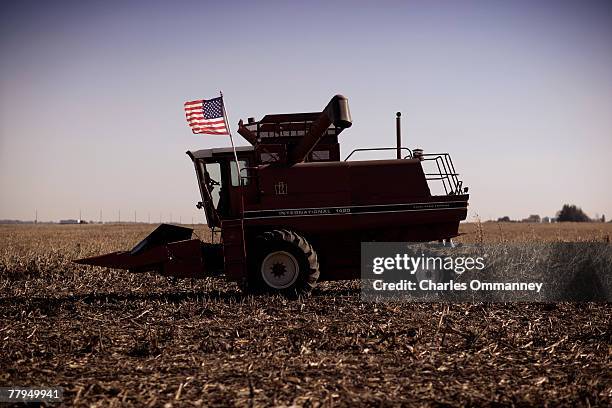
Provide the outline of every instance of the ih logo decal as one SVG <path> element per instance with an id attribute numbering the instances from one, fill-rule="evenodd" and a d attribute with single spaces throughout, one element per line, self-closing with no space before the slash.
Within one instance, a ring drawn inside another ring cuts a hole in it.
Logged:
<path id="1" fill-rule="evenodd" d="M 274 185 L 275 189 L 275 194 L 278 195 L 286 195 L 287 193 L 287 184 L 284 182 L 279 182 Z"/>

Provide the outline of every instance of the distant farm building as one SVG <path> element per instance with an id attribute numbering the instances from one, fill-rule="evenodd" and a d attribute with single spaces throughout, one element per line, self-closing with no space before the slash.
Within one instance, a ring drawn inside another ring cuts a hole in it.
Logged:
<path id="1" fill-rule="evenodd" d="M 60 219 L 59 224 L 87 224 L 87 221 L 83 220 L 71 219 L 67 219 L 63 220 L 61 220 Z"/>

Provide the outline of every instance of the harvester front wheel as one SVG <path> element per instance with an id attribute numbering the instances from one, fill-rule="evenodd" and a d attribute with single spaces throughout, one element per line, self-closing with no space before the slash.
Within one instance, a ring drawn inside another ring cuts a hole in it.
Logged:
<path id="1" fill-rule="evenodd" d="M 311 244 L 302 236 L 292 231 L 286 230 L 272 230 L 264 233 L 258 237 L 252 264 L 249 287 L 258 290 L 281 293 L 289 296 L 306 295 L 315 287 L 320 273 L 317 255 Z"/>

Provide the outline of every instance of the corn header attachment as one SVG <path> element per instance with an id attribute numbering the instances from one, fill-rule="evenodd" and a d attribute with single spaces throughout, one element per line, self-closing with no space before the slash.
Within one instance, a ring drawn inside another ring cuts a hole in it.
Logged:
<path id="1" fill-rule="evenodd" d="M 220 244 L 209 244 L 196 239 L 191 239 L 193 230 L 189 228 L 166 224 L 161 224 L 150 234 L 129 251 L 120 251 L 98 256 L 75 260 L 74 263 L 118 269 L 124 269 L 136 273 L 153 271 L 162 275 L 183 278 L 194 278 L 217 274 L 221 272 L 223 265 L 222 249 Z"/>

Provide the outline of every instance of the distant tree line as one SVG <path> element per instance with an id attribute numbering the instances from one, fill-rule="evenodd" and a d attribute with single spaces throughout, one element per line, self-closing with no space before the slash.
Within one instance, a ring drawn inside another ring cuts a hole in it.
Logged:
<path id="1" fill-rule="evenodd" d="M 557 214 L 557 220 L 560 222 L 587 222 L 592 221 L 581 208 L 575 205 L 565 204 L 562 208 Z"/>
<path id="2" fill-rule="evenodd" d="M 519 222 L 523 222 L 532 222 L 536 223 L 543 222 L 588 222 L 592 221 L 601 222 L 606 222 L 605 215 L 600 218 L 596 215 L 596 219 L 591 219 L 579 206 L 568 204 L 564 204 L 561 210 L 556 213 L 556 218 L 552 219 L 548 217 L 540 218 L 538 214 L 531 215 L 527 218 Z M 508 215 L 497 219 L 498 222 L 518 222 L 520 221 L 512 220 Z"/>

